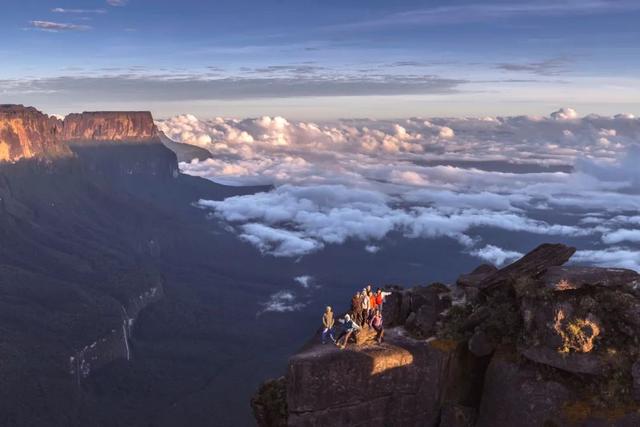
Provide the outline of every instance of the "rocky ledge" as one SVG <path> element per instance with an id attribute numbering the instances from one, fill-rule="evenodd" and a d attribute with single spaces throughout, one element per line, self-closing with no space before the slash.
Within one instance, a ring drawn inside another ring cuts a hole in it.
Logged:
<path id="1" fill-rule="evenodd" d="M 364 339 L 342 351 L 330 345 L 323 346 L 314 341 L 290 359 L 286 376 L 264 383 L 251 401 L 259 426 L 423 426 L 458 427 L 541 426 L 640 426 L 640 275 L 632 270 L 564 265 L 575 252 L 574 248 L 558 244 L 544 244 L 514 263 L 501 269 L 485 265 L 468 274 L 461 275 L 456 284 L 437 284 L 409 289 L 396 288 L 383 307 L 387 331 L 383 345 Z"/>

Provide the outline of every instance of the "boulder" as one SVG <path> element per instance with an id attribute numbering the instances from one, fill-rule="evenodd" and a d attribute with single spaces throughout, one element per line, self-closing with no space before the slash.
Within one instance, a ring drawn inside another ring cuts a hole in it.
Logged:
<path id="1" fill-rule="evenodd" d="M 576 249 L 562 244 L 542 244 L 515 262 L 489 275 L 478 284 L 478 287 L 483 290 L 490 290 L 508 284 L 512 284 L 516 278 L 536 278 L 543 274 L 549 267 L 560 266 L 566 263 L 575 252 Z"/>
<path id="2" fill-rule="evenodd" d="M 481 357 L 490 355 L 495 349 L 495 345 L 491 341 L 484 331 L 480 330 L 476 330 L 468 342 L 468 350 L 476 356 Z"/>
<path id="3" fill-rule="evenodd" d="M 521 365 L 511 359 L 509 355 L 496 354 L 492 360 L 486 373 L 484 386 L 476 426 L 481 427 L 513 426 L 526 427 L 561 426 L 566 424 L 562 418 L 562 407 L 573 398 L 573 393 L 561 383 L 556 381 L 541 379 L 533 368 L 526 365 Z"/>

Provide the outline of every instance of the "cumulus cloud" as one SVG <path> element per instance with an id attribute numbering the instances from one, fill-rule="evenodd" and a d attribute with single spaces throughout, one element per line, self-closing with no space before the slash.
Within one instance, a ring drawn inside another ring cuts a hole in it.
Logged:
<path id="1" fill-rule="evenodd" d="M 35 20 L 30 22 L 31 26 L 36 29 L 44 31 L 54 32 L 67 31 L 86 31 L 91 29 L 91 27 L 86 25 L 82 25 L 67 23 L 62 23 L 56 22 Z"/>
<path id="2" fill-rule="evenodd" d="M 200 206 L 213 210 L 220 220 L 232 225 L 240 238 L 251 243 L 267 255 L 299 257 L 350 240 L 360 241 L 373 252 L 391 232 L 409 238 L 454 238 L 463 251 L 493 262 L 507 262 L 517 252 L 491 242 L 489 230 L 552 236 L 553 240 L 581 238 L 591 250 L 602 250 L 606 245 L 637 244 L 638 216 L 630 213 L 640 211 L 640 150 L 636 144 L 640 135 L 640 120 L 626 116 L 579 116 L 571 109 L 562 109 L 547 117 L 441 118 L 393 120 L 345 120 L 331 123 L 293 122 L 281 117 L 261 117 L 241 120 L 226 118 L 203 120 L 188 114 L 157 122 L 160 129 L 173 139 L 203 147 L 213 154 L 211 159 L 180 164 L 183 172 L 228 184 L 271 184 L 276 187 L 271 191 L 219 201 L 200 201 Z"/>
<path id="3" fill-rule="evenodd" d="M 578 116 L 577 111 L 571 108 L 562 108 L 550 114 L 552 119 L 557 120 L 573 120 L 577 118 L 578 118 Z"/>

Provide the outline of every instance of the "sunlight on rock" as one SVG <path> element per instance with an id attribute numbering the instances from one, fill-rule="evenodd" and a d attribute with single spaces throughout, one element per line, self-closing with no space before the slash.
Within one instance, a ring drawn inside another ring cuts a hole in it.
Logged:
<path id="1" fill-rule="evenodd" d="M 584 319 L 576 318 L 570 321 L 566 320 L 566 316 L 563 310 L 559 309 L 556 314 L 555 318 L 554 329 L 559 334 L 563 341 L 562 345 L 559 349 L 560 352 L 567 353 L 572 350 L 583 353 L 587 353 L 593 350 L 595 338 L 600 334 L 600 328 L 596 319 L 589 315 Z"/>
<path id="2" fill-rule="evenodd" d="M 371 375 L 376 375 L 392 369 L 413 364 L 414 360 L 413 355 L 405 349 L 398 348 L 393 352 L 382 352 L 378 355 L 372 355 L 372 368 Z"/>

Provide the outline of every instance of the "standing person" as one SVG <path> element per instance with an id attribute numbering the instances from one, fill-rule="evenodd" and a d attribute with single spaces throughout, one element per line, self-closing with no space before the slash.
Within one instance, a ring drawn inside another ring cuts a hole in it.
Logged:
<path id="1" fill-rule="evenodd" d="M 370 313 L 370 299 L 368 296 L 365 288 L 362 292 L 361 296 L 362 312 L 362 316 L 360 320 L 362 324 L 366 323 L 368 321 Z"/>
<path id="2" fill-rule="evenodd" d="M 392 292 L 384 292 L 379 288 L 377 288 L 376 295 L 376 304 L 378 308 L 382 311 L 382 308 L 385 301 L 386 297 L 392 294 Z"/>
<path id="3" fill-rule="evenodd" d="M 344 324 L 344 328 L 338 339 L 336 345 L 342 349 L 344 349 L 346 346 L 350 337 L 353 333 L 361 328 L 347 313 L 343 319 L 339 319 L 339 322 Z M 340 346 L 340 341 L 344 336 L 344 343 Z"/>
<path id="4" fill-rule="evenodd" d="M 377 308 L 377 298 L 375 294 L 371 291 L 368 291 L 368 296 L 370 300 L 370 316 L 369 321 L 373 316 L 374 315 Z"/>
<path id="5" fill-rule="evenodd" d="M 322 317 L 323 328 L 322 335 L 322 344 L 326 344 L 326 337 L 328 334 L 333 343 L 337 342 L 336 341 L 333 335 L 334 318 L 331 306 L 327 306 L 325 312 Z"/>
<path id="6" fill-rule="evenodd" d="M 360 315 L 360 311 L 362 310 L 361 305 L 362 307 L 360 292 L 356 291 L 356 293 L 351 299 L 351 315 L 354 319 L 358 319 Z"/>
<path id="7" fill-rule="evenodd" d="M 377 342 L 380 343 L 382 342 L 384 334 L 383 320 L 382 315 L 380 310 L 376 310 L 376 311 L 369 324 L 377 333 L 376 338 Z"/>

